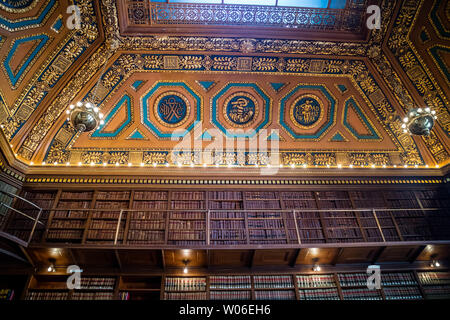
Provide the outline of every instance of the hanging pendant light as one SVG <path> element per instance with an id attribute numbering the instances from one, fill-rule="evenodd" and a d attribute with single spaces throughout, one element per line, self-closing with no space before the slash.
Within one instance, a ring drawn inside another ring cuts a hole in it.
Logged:
<path id="1" fill-rule="evenodd" d="M 426 108 L 414 108 L 409 110 L 407 116 L 403 120 L 402 128 L 404 133 L 408 133 L 414 135 L 425 136 L 429 135 L 432 129 L 437 118 L 436 111 L 432 110 L 428 107 Z"/>

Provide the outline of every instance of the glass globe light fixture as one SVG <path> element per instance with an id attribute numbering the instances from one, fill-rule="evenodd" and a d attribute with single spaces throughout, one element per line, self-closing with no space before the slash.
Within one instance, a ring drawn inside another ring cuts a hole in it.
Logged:
<path id="1" fill-rule="evenodd" d="M 402 120 L 403 123 L 401 127 L 402 127 L 404 133 L 408 133 L 414 135 L 425 136 L 429 135 L 434 125 L 436 118 L 437 120 L 436 112 L 432 110 L 428 107 L 425 108 L 414 108 L 409 110 L 406 117 L 405 116 Z"/>
<path id="2" fill-rule="evenodd" d="M 69 115 L 67 119 L 72 125 L 79 133 L 86 132 L 90 132 L 98 128 L 99 126 L 104 124 L 103 115 L 96 106 L 89 102 L 78 102 L 74 105 L 70 105 L 69 109 L 65 112 Z"/>

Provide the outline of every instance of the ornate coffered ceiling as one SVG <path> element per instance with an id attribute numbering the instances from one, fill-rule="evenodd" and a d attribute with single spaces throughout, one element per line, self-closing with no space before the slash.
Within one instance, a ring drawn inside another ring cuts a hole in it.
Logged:
<path id="1" fill-rule="evenodd" d="M 235 150 L 218 154 L 221 165 L 266 165 L 270 160 L 251 149 L 251 139 L 259 139 L 271 147 L 278 146 L 277 158 L 282 165 L 332 166 L 443 166 L 449 162 L 449 25 L 449 5 L 444 1 L 382 1 L 382 29 L 364 33 L 364 38 L 343 40 L 332 31 L 326 40 L 322 29 L 319 42 L 306 37 L 275 37 L 268 26 L 268 34 L 247 32 L 239 37 L 234 29 L 228 34 L 203 35 L 146 32 L 130 27 L 130 18 L 124 22 L 123 8 L 141 5 L 141 1 L 124 1 L 104 0 L 100 3 L 82 0 L 74 1 L 82 10 L 82 29 L 70 31 L 65 24 L 69 2 L 45 0 L 25 3 L 19 8 L 0 6 L 0 56 L 2 60 L 0 90 L 0 121 L 4 132 L 19 160 L 27 164 L 110 165 L 189 165 L 204 155 L 200 152 L 220 140 L 234 138 Z M 81 100 L 95 101 L 105 115 L 105 124 L 95 132 L 77 135 L 67 122 L 65 112 L 69 104 Z M 430 136 L 423 138 L 402 133 L 399 120 L 411 106 L 429 106 L 438 112 L 438 123 Z M 183 140 L 191 145 L 189 151 L 182 154 L 172 151 Z M 336 33 L 348 38 L 348 30 Z"/>

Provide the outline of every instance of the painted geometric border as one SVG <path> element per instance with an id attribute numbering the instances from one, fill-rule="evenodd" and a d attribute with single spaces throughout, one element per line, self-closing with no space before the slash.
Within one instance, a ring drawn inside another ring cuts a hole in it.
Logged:
<path id="1" fill-rule="evenodd" d="M 105 124 L 92 133 L 91 136 L 93 138 L 115 138 L 124 130 L 131 125 L 133 118 L 133 98 L 126 94 L 120 99 L 115 106 L 104 120 Z M 127 115 L 127 119 L 123 121 L 120 125 L 115 131 L 111 132 L 101 132 L 103 127 L 105 127 L 111 119 L 115 116 L 119 109 L 124 103 L 126 101 Z"/>
<path id="2" fill-rule="evenodd" d="M 376 130 L 375 126 L 371 122 L 364 114 L 361 109 L 356 102 L 352 96 L 345 101 L 344 106 L 343 124 L 349 131 L 357 140 L 374 140 L 381 141 L 380 135 Z M 353 104 L 354 108 L 353 108 L 356 113 L 358 117 L 363 123 L 366 129 L 370 131 L 371 135 L 362 135 L 358 134 L 347 120 L 348 110 L 351 103 Z"/>

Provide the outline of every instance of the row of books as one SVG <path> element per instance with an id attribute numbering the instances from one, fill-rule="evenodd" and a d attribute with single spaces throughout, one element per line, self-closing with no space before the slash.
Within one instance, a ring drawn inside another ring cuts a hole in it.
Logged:
<path id="1" fill-rule="evenodd" d="M 211 240 L 245 240 L 246 238 L 246 234 L 245 230 L 211 230 L 210 235 Z"/>
<path id="2" fill-rule="evenodd" d="M 91 240 L 114 240 L 116 236 L 116 230 L 108 230 L 104 229 L 106 230 L 88 230 L 87 234 L 87 238 Z M 118 234 L 118 239 L 123 239 L 123 230 L 120 230 Z"/>
<path id="3" fill-rule="evenodd" d="M 340 209 L 352 209 L 352 204 L 350 200 L 319 200 L 319 204 L 321 209 L 335 209 L 333 208 Z"/>
<path id="4" fill-rule="evenodd" d="M 245 194 L 245 198 L 248 199 L 262 199 L 260 200 L 269 199 L 278 199 L 278 195 L 276 192 L 264 191 L 246 191 Z"/>
<path id="5" fill-rule="evenodd" d="M 249 220 L 248 223 L 248 227 L 251 228 L 276 228 L 280 229 L 285 227 L 284 226 L 283 220 L 274 219 L 266 220 L 260 219 L 262 220 Z"/>
<path id="6" fill-rule="evenodd" d="M 176 191 L 178 192 L 172 192 L 172 200 L 203 200 L 204 198 L 204 192 L 200 191 L 184 192 Z"/>
<path id="7" fill-rule="evenodd" d="M 165 292 L 164 295 L 164 299 L 167 300 L 207 300 L 207 296 L 206 292 Z"/>
<path id="8" fill-rule="evenodd" d="M 188 229 L 197 230 L 205 230 L 206 226 L 206 221 L 202 220 L 170 220 L 169 223 L 169 229 L 172 230 L 190 230 Z"/>
<path id="9" fill-rule="evenodd" d="M 134 211 L 130 213 L 131 215 L 131 219 L 142 220 L 150 220 L 161 219 L 165 219 L 166 215 L 166 213 L 164 212 L 144 212 L 146 211 L 138 212 L 140 211 L 134 212 Z"/>
<path id="10" fill-rule="evenodd" d="M 250 289 L 251 287 L 251 280 L 250 276 L 210 276 L 209 281 L 210 279 L 210 288 L 213 289 Z"/>
<path id="11" fill-rule="evenodd" d="M 319 200 L 325 199 L 329 199 L 333 200 L 340 199 L 340 200 L 349 198 L 348 193 L 344 191 L 318 191 L 317 194 Z"/>
<path id="12" fill-rule="evenodd" d="M 209 199 L 212 200 L 241 200 L 243 199 L 242 194 L 242 192 L 224 191 L 210 191 L 209 194 Z"/>
<path id="13" fill-rule="evenodd" d="M 171 209 L 180 210 L 180 209 L 199 210 L 204 209 L 204 202 L 202 201 L 171 201 Z"/>
<path id="14" fill-rule="evenodd" d="M 245 213 L 243 212 L 216 212 L 212 211 L 211 213 L 210 211 L 210 218 L 213 219 L 244 219 L 245 217 Z"/>
<path id="15" fill-rule="evenodd" d="M 312 192 L 308 191 L 295 191 L 293 192 L 281 192 L 280 194 L 282 199 L 286 200 L 291 199 L 310 199 L 314 200 L 315 198 Z"/>
<path id="16" fill-rule="evenodd" d="M 243 220 L 211 220 L 210 223 L 210 227 L 213 229 L 244 229 L 245 227 L 245 221 Z"/>
<path id="17" fill-rule="evenodd" d="M 297 220 L 298 226 L 300 228 L 309 229 L 307 228 L 320 229 L 322 228 L 321 221 L 318 219 L 300 219 L 302 220 Z"/>
<path id="18" fill-rule="evenodd" d="M 133 204 L 133 209 L 167 209 L 167 202 L 161 201 L 134 201 Z"/>
<path id="19" fill-rule="evenodd" d="M 205 219 L 205 213 L 201 212 L 171 212 L 170 215 L 170 219 Z"/>
<path id="20" fill-rule="evenodd" d="M 205 240 L 205 231 L 197 230 L 199 231 L 193 231 L 185 230 L 183 231 L 171 231 L 169 234 L 169 240 Z"/>
<path id="21" fill-rule="evenodd" d="M 329 288 L 327 289 L 323 289 L 303 290 L 299 290 L 299 296 L 300 300 L 340 300 L 339 294 L 337 288 Z"/>
<path id="22" fill-rule="evenodd" d="M 366 288 L 360 288 L 362 289 L 356 288 L 358 289 L 342 289 L 342 293 L 344 300 L 382 300 L 382 297 L 379 291 L 375 290 L 370 290 Z"/>
<path id="23" fill-rule="evenodd" d="M 338 278 L 339 282 L 342 287 L 351 286 L 367 286 L 367 280 L 369 276 L 365 273 L 348 273 L 342 274 L 344 273 L 338 273 Z"/>
<path id="24" fill-rule="evenodd" d="M 402 287 L 384 287 L 383 289 L 385 296 L 386 300 L 401 300 L 422 299 L 422 296 L 418 287 L 412 286 L 406 286 Z"/>
<path id="25" fill-rule="evenodd" d="M 67 300 L 69 296 L 69 292 L 48 291 L 29 291 L 26 296 L 26 300 Z"/>
<path id="26" fill-rule="evenodd" d="M 92 214 L 92 218 L 103 219 L 119 219 L 120 213 L 120 211 L 94 211 Z M 123 215 L 122 218 L 125 218 Z"/>
<path id="27" fill-rule="evenodd" d="M 99 192 L 96 199 L 99 200 L 129 200 L 130 198 L 130 192 L 128 191 L 110 191 L 106 192 Z"/>
<path id="28" fill-rule="evenodd" d="M 258 290 L 256 291 L 255 292 L 255 300 L 296 300 L 295 291 L 293 290 L 284 290 L 280 291 L 272 290 L 274 291 L 262 290 Z"/>
<path id="29" fill-rule="evenodd" d="M 51 191 L 47 192 L 43 191 L 37 192 L 25 191 L 22 193 L 22 197 L 29 200 L 46 199 L 54 199 L 56 196 L 56 191 L 50 192 Z"/>
<path id="30" fill-rule="evenodd" d="M 386 200 L 389 208 L 420 208 L 420 207 L 416 200 L 410 199 L 393 199 L 391 200 Z"/>
<path id="31" fill-rule="evenodd" d="M 209 208 L 218 210 L 221 209 L 226 210 L 224 209 L 231 210 L 239 210 L 243 209 L 243 207 L 242 203 L 238 202 L 223 202 L 213 201 L 209 201 Z"/>
<path id="32" fill-rule="evenodd" d="M 110 220 L 97 220 L 93 219 L 90 224 L 89 229 L 111 229 L 115 230 L 117 229 L 118 221 Z M 125 221 L 122 220 L 121 225 L 120 227 L 124 228 Z"/>
<path id="33" fill-rule="evenodd" d="M 128 234 L 128 243 L 163 243 L 165 239 L 165 231 L 152 231 L 130 230 Z"/>
<path id="34" fill-rule="evenodd" d="M 114 293 L 112 292 L 73 292 L 71 296 L 71 300 L 113 300 L 114 298 Z"/>
<path id="35" fill-rule="evenodd" d="M 450 298 L 450 286 L 446 285 L 427 285 L 423 287 L 424 293 L 425 294 L 427 298 L 431 298 L 446 299 Z"/>
<path id="36" fill-rule="evenodd" d="M 116 279 L 111 277 L 82 277 L 81 280 L 81 288 L 84 289 L 109 290 L 113 290 L 115 285 Z"/>
<path id="37" fill-rule="evenodd" d="M 84 230 L 54 230 L 50 229 L 48 232 L 47 237 L 48 240 L 69 239 L 74 239 L 81 240 Z"/>
<path id="38" fill-rule="evenodd" d="M 165 191 L 135 191 L 134 196 L 134 200 L 167 200 L 168 198 L 168 193 Z"/>
<path id="39" fill-rule="evenodd" d="M 54 212 L 54 218 L 64 218 L 81 219 L 85 219 L 88 217 L 89 213 L 89 211 L 81 211 L 75 210 L 77 211 L 65 210 L 59 210 Z"/>
<path id="40" fill-rule="evenodd" d="M 71 220 L 57 219 L 53 219 L 49 228 L 69 228 L 67 229 L 74 228 L 80 228 L 80 229 L 85 227 L 85 221 L 83 220 Z"/>
<path id="41" fill-rule="evenodd" d="M 426 285 L 443 284 L 450 284 L 450 272 L 419 272 L 418 274 L 419 280 L 422 284 Z"/>
<path id="42" fill-rule="evenodd" d="M 260 230 L 250 229 L 249 232 L 249 236 L 252 241 L 258 240 L 271 239 L 285 239 L 286 235 L 285 230 L 275 230 L 277 229 L 272 230 L 268 229 L 269 230 Z"/>
<path id="43" fill-rule="evenodd" d="M 165 229 L 166 224 L 164 220 L 152 220 L 147 221 L 145 220 L 132 220 L 130 223 L 130 229 L 133 230 L 133 229 L 146 230 Z"/>
<path id="44" fill-rule="evenodd" d="M 196 277 L 192 278 L 178 277 L 165 277 L 165 291 L 206 291 L 206 277 Z"/>
<path id="45" fill-rule="evenodd" d="M 283 200 L 285 208 L 288 209 L 317 209 L 317 206 L 315 200 Z"/>
<path id="46" fill-rule="evenodd" d="M 129 205 L 128 202 L 124 201 L 96 201 L 95 206 L 96 209 L 127 209 Z"/>
<path id="47" fill-rule="evenodd" d="M 69 192 L 65 191 L 61 193 L 60 198 L 63 199 L 88 199 L 93 197 L 93 193 L 92 191 L 86 192 Z"/>
<path id="48" fill-rule="evenodd" d="M 246 203 L 246 208 L 251 210 L 252 209 L 280 209 L 280 204 L 278 200 L 260 200 L 256 201 L 252 200 L 247 200 Z"/>
<path id="49" fill-rule="evenodd" d="M 210 300 L 251 300 L 251 291 L 211 291 L 210 294 Z"/>
<path id="50" fill-rule="evenodd" d="M 336 286 L 335 282 L 334 275 L 330 274 L 322 274 L 320 275 L 297 275 L 297 283 L 299 288 L 311 288 L 330 287 L 334 287 Z"/>
<path id="51" fill-rule="evenodd" d="M 282 214 L 279 212 L 248 212 L 248 217 L 249 219 L 262 218 L 277 218 L 282 219 Z"/>
<path id="52" fill-rule="evenodd" d="M 71 200 L 65 201 L 61 201 L 61 199 L 58 203 L 58 208 L 73 209 L 89 209 L 91 204 L 91 202 L 89 201 L 69 201 Z"/>
<path id="53" fill-rule="evenodd" d="M 292 281 L 292 276 L 288 275 L 273 276 L 271 275 L 264 275 L 262 276 L 255 276 L 253 277 L 254 283 L 254 287 L 257 288 L 268 288 L 272 289 L 287 288 L 293 288 L 294 286 L 293 279 Z"/>
<path id="54" fill-rule="evenodd" d="M 343 228 L 337 229 L 339 228 L 335 228 L 333 229 L 326 229 L 327 234 L 328 238 L 333 239 L 344 239 L 353 240 L 358 239 L 362 241 L 363 239 L 360 228 Z"/>

